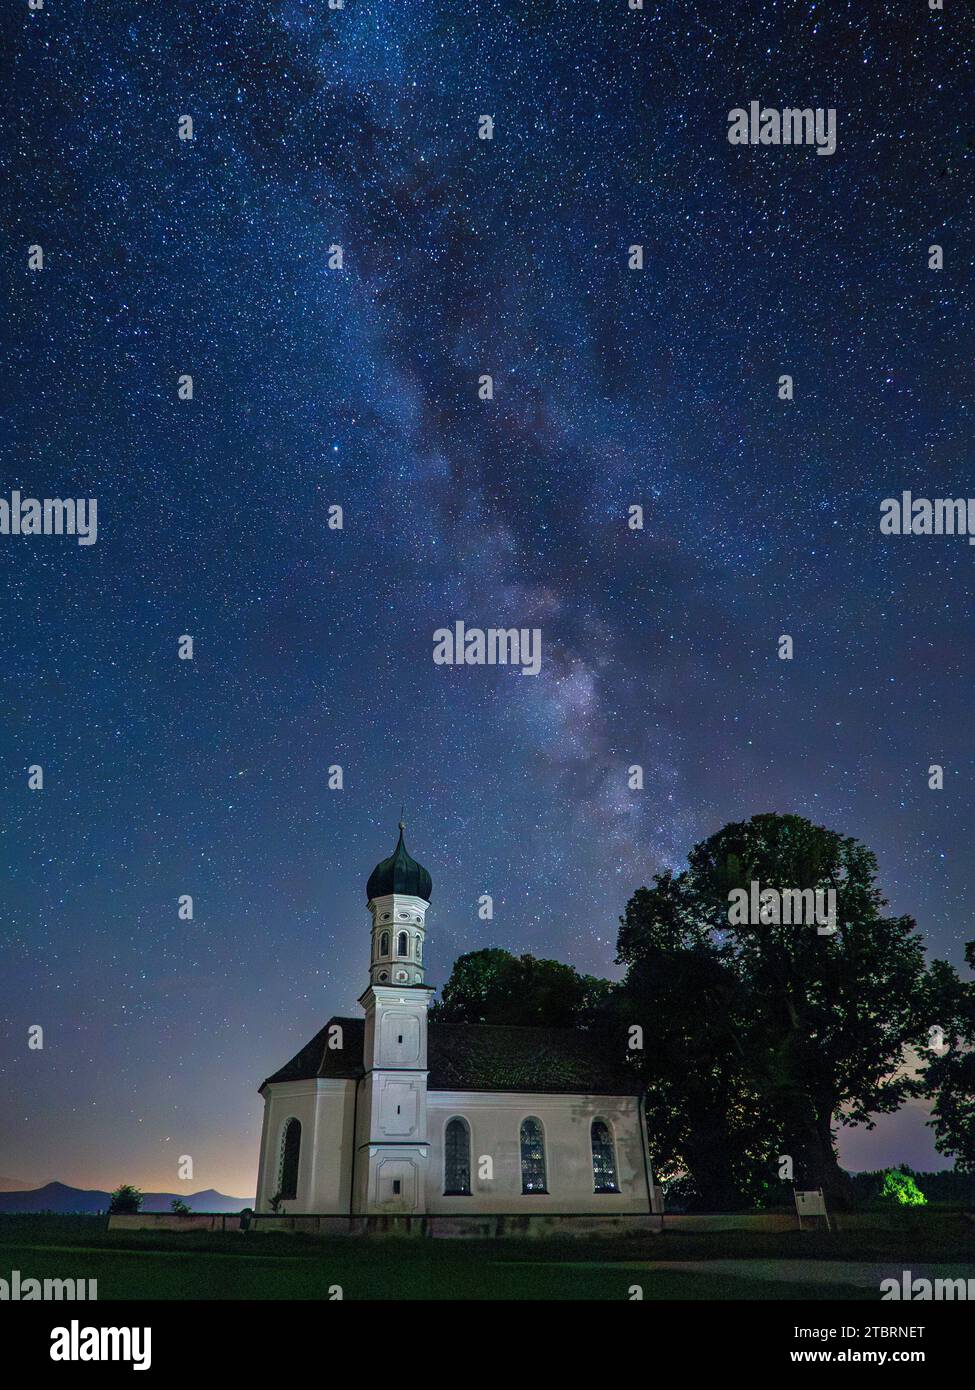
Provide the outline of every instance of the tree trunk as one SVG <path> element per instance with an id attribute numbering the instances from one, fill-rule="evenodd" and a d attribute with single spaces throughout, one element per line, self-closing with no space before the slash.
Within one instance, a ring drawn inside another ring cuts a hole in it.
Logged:
<path id="1" fill-rule="evenodd" d="M 706 1121 L 692 1122 L 686 1155 L 687 1166 L 698 1194 L 695 1209 L 704 1212 L 739 1211 L 745 1203 L 731 1175 L 733 1164 L 733 1146 L 727 1128 L 720 1123 L 716 1124 L 712 1113 Z"/>
<path id="2" fill-rule="evenodd" d="M 831 1126 L 832 1115 L 828 1108 L 824 1118 L 822 1111 L 818 1114 L 809 1095 L 803 1092 L 794 1092 L 782 1101 L 786 1150 L 793 1158 L 795 1186 L 801 1189 L 822 1189 L 828 1210 L 850 1211 L 854 1204 L 853 1186 L 849 1176 L 840 1166 L 836 1156 Z"/>

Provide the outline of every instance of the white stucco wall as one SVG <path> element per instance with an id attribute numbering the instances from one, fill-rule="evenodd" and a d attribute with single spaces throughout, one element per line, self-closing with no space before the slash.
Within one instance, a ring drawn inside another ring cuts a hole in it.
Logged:
<path id="1" fill-rule="evenodd" d="M 635 1213 L 648 1212 L 647 1179 L 643 1159 L 638 1101 L 636 1097 L 620 1097 L 429 1091 L 427 1137 L 430 1142 L 426 1210 L 434 1214 L 524 1213 L 528 1214 Z M 447 1121 L 455 1115 L 464 1117 L 471 1129 L 471 1196 L 444 1197 L 444 1133 Z M 542 1122 L 545 1140 L 547 1193 L 523 1194 L 521 1184 L 520 1125 L 530 1115 Z M 614 1137 L 619 1194 L 597 1194 L 594 1190 L 589 1126 L 596 1117 L 606 1121 Z M 478 1179 L 478 1160 L 483 1154 L 493 1158 L 494 1181 Z"/>
<path id="2" fill-rule="evenodd" d="M 430 1214 L 505 1214 L 644 1213 L 648 1210 L 647 1181 L 642 1152 L 639 1109 L 636 1097 L 619 1097 L 429 1091 L 426 1096 L 426 1156 L 403 1149 L 390 1157 L 410 1161 L 426 1175 L 423 1209 Z M 278 1188 L 282 1132 L 292 1115 L 302 1123 L 297 1199 L 286 1202 L 281 1210 L 295 1214 L 348 1214 L 352 1166 L 355 1083 L 347 1080 L 319 1079 L 273 1084 L 265 1089 L 265 1119 L 257 1211 L 269 1212 L 269 1199 Z M 444 1196 L 444 1132 L 448 1119 L 462 1115 L 471 1129 L 471 1196 Z M 521 1188 L 520 1125 L 530 1115 L 542 1122 L 545 1139 L 547 1193 L 523 1194 Z M 596 1193 L 593 1188 L 590 1127 L 594 1118 L 606 1120 L 614 1137 L 619 1193 Z M 368 1165 L 361 1150 L 357 1176 L 356 1210 L 387 1208 L 379 1193 L 366 1193 Z M 483 1154 L 493 1158 L 493 1181 L 478 1178 L 478 1161 Z M 363 1096 L 360 1091 L 359 1122 L 362 1129 Z M 395 1176 L 406 1178 L 397 1166 Z M 390 1211 L 399 1205 L 390 1199 Z"/>
<path id="3" fill-rule="evenodd" d="M 296 1199 L 283 1203 L 282 1211 L 296 1213 L 349 1214 L 355 1082 L 349 1080 L 315 1079 L 293 1082 L 279 1082 L 265 1087 L 265 1113 L 262 1156 L 256 1211 L 270 1212 L 269 1199 L 278 1189 L 282 1135 L 288 1119 L 295 1116 L 302 1126 Z"/>

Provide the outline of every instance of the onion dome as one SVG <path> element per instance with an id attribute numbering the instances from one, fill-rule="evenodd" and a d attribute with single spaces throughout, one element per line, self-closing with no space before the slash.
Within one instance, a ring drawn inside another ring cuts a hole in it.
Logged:
<path id="1" fill-rule="evenodd" d="M 370 875 L 367 884 L 367 900 L 370 901 L 394 893 L 411 895 L 429 902 L 431 898 L 432 882 L 429 872 L 409 855 L 404 842 L 404 821 L 399 823 L 399 839 L 393 855 L 379 863 Z"/>

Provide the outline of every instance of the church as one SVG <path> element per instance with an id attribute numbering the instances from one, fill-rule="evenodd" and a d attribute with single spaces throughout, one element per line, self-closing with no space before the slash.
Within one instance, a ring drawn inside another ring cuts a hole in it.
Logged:
<path id="1" fill-rule="evenodd" d="M 330 1217 L 646 1216 L 658 1206 L 652 1179 L 640 1088 L 626 1064 L 626 1040 L 581 1029 L 443 1023 L 427 1019 L 433 988 L 424 981 L 424 942 L 432 892 L 431 874 L 407 852 L 401 821 L 398 845 L 370 874 L 365 892 L 371 922 L 368 984 L 359 1000 L 364 1018 L 335 1017 L 259 1088 L 264 1104 L 256 1213 Z"/>

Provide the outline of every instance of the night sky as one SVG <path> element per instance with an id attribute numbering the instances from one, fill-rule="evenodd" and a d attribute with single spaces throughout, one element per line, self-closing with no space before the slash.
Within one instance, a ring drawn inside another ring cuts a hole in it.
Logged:
<path id="1" fill-rule="evenodd" d="M 633 13 L 624 0 L 358 0 L 215 5 L 17 0 L 5 11 L 3 464 L 0 495 L 97 497 L 98 541 L 1 535 L 0 850 L 3 885 L 0 1176 L 31 1182 L 254 1194 L 262 1104 L 255 1088 L 335 1013 L 353 1013 L 368 976 L 367 874 L 393 848 L 402 804 L 410 849 L 433 873 L 426 978 L 440 986 L 458 953 L 495 944 L 613 976 L 617 918 L 632 891 L 726 822 L 768 810 L 799 813 L 872 846 L 894 911 L 916 915 L 933 951 L 959 964 L 970 938 L 975 550 L 958 537 L 880 535 L 880 501 L 908 489 L 928 498 L 971 495 L 975 7 L 968 1 L 882 3 L 655 3 Z M 432 633 L 452 623 L 542 628 L 542 672 L 434 666 Z M 728 111 L 749 104 L 837 108 L 837 151 L 729 145 Z M 916 1108 L 842 1142 L 852 1167 L 939 1163 Z M 928 790 L 929 764 L 944 764 L 945 790 Z M 494 895 L 495 920 L 478 920 L 479 894 Z M 193 1183 L 176 1181 L 181 1154 L 194 1157 Z M 480 374 L 494 375 L 495 400 L 478 400 Z M 632 243 L 645 246 L 645 270 L 627 269 Z M 777 398 L 781 374 L 794 375 L 795 401 Z M 645 507 L 645 530 L 627 529 L 630 505 Z M 193 374 L 194 400 L 176 398 L 180 374 Z M 44 1026 L 44 1051 L 27 1050 L 31 1024 Z M 779 635 L 793 635 L 795 660 L 777 658 Z M 44 271 L 27 270 L 30 245 L 44 247 Z M 494 115 L 494 140 L 477 139 L 480 115 Z M 930 244 L 944 246 L 945 270 L 928 269 Z M 632 763 L 644 766 L 644 791 L 626 787 Z M 27 790 L 30 765 L 43 765 L 44 790 Z M 194 636 L 194 660 L 177 659 L 180 635 Z M 189 893 L 195 919 L 179 921 L 176 899 Z M 328 790 L 330 765 L 343 766 L 345 789 Z M 193 116 L 194 141 L 177 138 L 181 115 Z M 331 505 L 344 507 L 344 530 L 327 528 Z"/>

